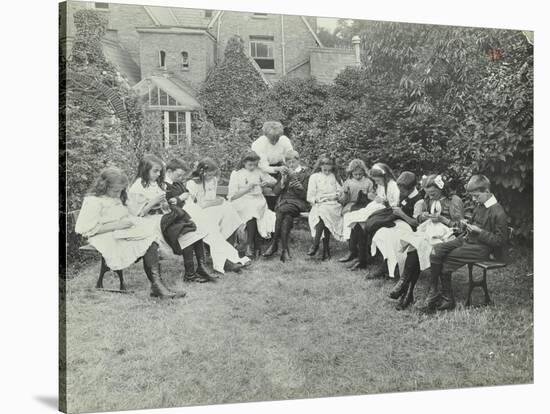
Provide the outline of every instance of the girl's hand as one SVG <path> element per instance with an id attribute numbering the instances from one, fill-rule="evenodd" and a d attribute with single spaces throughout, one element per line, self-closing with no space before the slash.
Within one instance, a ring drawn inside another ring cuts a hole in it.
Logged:
<path id="1" fill-rule="evenodd" d="M 385 201 L 386 200 L 382 197 L 378 196 L 376 196 L 374 200 L 376 202 L 380 204 L 383 204 Z"/>
<path id="2" fill-rule="evenodd" d="M 466 227 L 469 232 L 473 234 L 478 234 L 482 232 L 482 229 L 479 227 L 475 225 L 471 224 L 467 224 Z"/>
<path id="3" fill-rule="evenodd" d="M 152 199 L 150 203 L 154 206 L 158 204 L 160 204 L 166 201 L 166 194 L 164 193 L 160 193 L 162 194 L 159 194 Z"/>
<path id="4" fill-rule="evenodd" d="M 178 204 L 177 203 L 177 199 L 174 197 L 172 198 L 171 198 L 168 200 L 169 204 L 174 205 Z"/>
<path id="5" fill-rule="evenodd" d="M 392 209 L 394 214 L 399 217 L 403 217 L 405 214 L 401 208 L 402 207 L 393 207 Z"/>
<path id="6" fill-rule="evenodd" d="M 180 195 L 179 198 L 182 201 L 186 201 L 188 198 L 189 200 L 190 194 L 188 193 L 184 193 Z"/>

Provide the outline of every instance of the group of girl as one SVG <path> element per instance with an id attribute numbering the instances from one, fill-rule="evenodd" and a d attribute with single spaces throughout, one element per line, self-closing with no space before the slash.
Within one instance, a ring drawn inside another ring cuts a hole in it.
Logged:
<path id="1" fill-rule="evenodd" d="M 237 169 L 230 176 L 226 200 L 218 195 L 220 169 L 211 158 L 202 159 L 191 168 L 177 158 L 166 163 L 155 155 L 145 155 L 140 161 L 135 180 L 128 189 L 128 178 L 120 169 L 112 167 L 102 170 L 85 198 L 76 225 L 76 231 L 88 238 L 89 242 L 102 254 L 108 267 L 113 270 L 120 270 L 141 259 L 151 286 L 151 296 L 166 298 L 183 297 L 186 293 L 167 287 L 160 275 L 159 257 L 169 254 L 182 255 L 184 267 L 183 281 L 210 282 L 216 279 L 206 268 L 206 249 L 211 257 L 213 270 L 219 274 L 228 271 L 241 272 L 261 253 L 262 240 L 271 239 L 269 246 L 263 253 L 264 257 L 272 256 L 281 249 L 281 262 L 291 259 L 289 237 L 295 218 L 303 212 L 309 211 L 309 224 L 313 242 L 307 254 L 315 257 L 322 243 L 322 260 L 331 258 L 330 240 L 348 241 L 349 252 L 340 262 L 351 263 L 351 270 L 365 268 L 378 255 L 386 259 L 392 276 L 394 263 L 399 264 L 397 248 L 391 249 L 392 239 L 403 241 L 403 234 L 415 231 L 424 221 L 450 228 L 463 217 L 462 203 L 458 197 L 445 195 L 445 184 L 440 176 L 428 176 L 423 186 L 424 196 L 416 189 L 416 176 L 406 171 L 397 179 L 386 164 L 376 163 L 369 170 L 362 160 L 354 159 L 348 164 L 346 181 L 340 179 L 334 159 L 324 155 L 319 158 L 312 172 L 302 164 L 296 151 L 288 149 L 283 162 L 269 173 L 261 167 L 261 158 L 254 150 L 244 154 Z M 412 293 L 403 295 L 414 284 L 419 260 L 418 253 L 414 259 L 407 258 L 401 267 L 402 277 L 390 296 L 403 298 L 401 305 L 412 300 Z M 423 242 L 432 237 L 442 239 L 450 235 L 438 226 L 431 226 Z M 266 186 L 272 188 L 272 196 L 264 196 Z M 417 241 L 416 245 L 422 252 L 422 243 Z M 381 231 L 385 237 L 375 238 Z M 370 253 L 371 246 L 377 247 Z"/>

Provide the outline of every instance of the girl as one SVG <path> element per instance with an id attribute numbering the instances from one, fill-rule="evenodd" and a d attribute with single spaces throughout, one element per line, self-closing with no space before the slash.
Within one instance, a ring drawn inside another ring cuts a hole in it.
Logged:
<path id="1" fill-rule="evenodd" d="M 323 253 L 322 260 L 330 259 L 330 249 L 329 242 L 331 234 L 339 241 L 343 241 L 342 232 L 342 218 L 341 214 L 342 208 L 338 202 L 342 189 L 341 181 L 336 170 L 336 166 L 335 161 L 327 156 L 321 156 L 318 160 L 314 169 L 314 173 L 309 178 L 307 194 L 307 200 L 312 206 L 309 216 L 309 224 L 313 238 L 313 243 L 307 254 L 310 256 L 314 256 L 318 250 L 321 237 L 324 232 L 323 245 Z"/>
<path id="2" fill-rule="evenodd" d="M 277 252 L 279 239 L 281 240 L 282 246 L 282 251 L 280 259 L 283 262 L 291 258 L 288 246 L 289 235 L 293 225 L 294 217 L 296 217 L 302 212 L 308 210 L 307 197 L 308 172 L 306 167 L 301 166 L 298 152 L 293 150 L 286 155 L 286 165 L 289 171 L 284 171 L 273 189 L 274 193 L 279 196 L 275 209 L 276 216 L 275 229 L 272 242 L 266 251 L 263 256 L 267 257 L 271 256 Z"/>
<path id="3" fill-rule="evenodd" d="M 169 251 L 168 247 L 172 248 L 173 253 L 182 255 L 184 262 L 184 270 L 183 281 L 207 282 L 214 280 L 203 266 L 204 249 L 202 240 L 206 235 L 206 231 L 198 230 L 177 235 L 173 243 L 167 243 L 166 237 L 167 233 L 165 227 L 162 223 L 163 215 L 172 211 L 166 200 L 165 170 L 161 159 L 153 155 L 145 155 L 139 162 L 136 180 L 129 190 L 129 209 L 135 216 L 142 217 L 158 230 L 162 237 L 161 250 Z M 197 269 L 195 272 L 193 257 L 194 252 L 197 260 Z"/>
<path id="4" fill-rule="evenodd" d="M 364 162 L 359 159 L 355 159 L 350 162 L 346 171 L 348 177 L 343 186 L 343 191 L 339 201 L 343 205 L 342 214 L 344 216 L 348 213 L 359 209 L 366 206 L 370 200 L 375 199 L 373 182 L 368 177 L 368 171 Z M 351 230 L 350 237 L 348 242 L 349 248 L 349 252 L 346 257 L 339 259 L 339 262 L 345 263 L 353 260 L 358 257 L 358 248 L 359 234 L 361 231 L 360 225 L 356 224 Z"/>
<path id="5" fill-rule="evenodd" d="M 383 163 L 375 163 L 368 173 L 375 183 L 376 189 L 375 188 L 374 200 L 365 207 L 359 210 L 348 213 L 344 218 L 344 236 L 349 239 L 351 235 L 351 229 L 355 228 L 358 223 L 365 230 L 366 222 L 374 212 L 385 208 L 398 206 L 400 199 L 400 193 L 393 173 L 389 166 Z M 375 234 L 368 235 L 365 231 L 359 231 L 357 236 L 358 238 L 358 261 L 352 264 L 351 269 L 354 270 L 366 268 L 368 255 L 367 251 L 369 239 Z M 380 272 L 375 272 L 374 275 L 378 276 Z"/>
<path id="6" fill-rule="evenodd" d="M 221 234 L 225 239 L 229 239 L 241 225 L 245 224 L 231 203 L 216 195 L 220 170 L 216 163 L 210 158 L 203 158 L 197 165 L 191 175 L 191 179 L 187 181 L 186 186 L 192 201 L 205 211 L 209 218 L 218 224 Z"/>
<path id="7" fill-rule="evenodd" d="M 228 192 L 228 198 L 235 209 L 239 214 L 242 221 L 246 223 L 246 256 L 255 257 L 257 250 L 260 250 L 258 235 L 264 238 L 269 238 L 269 234 L 273 232 L 275 227 L 275 215 L 273 211 L 269 210 L 262 189 L 267 186 L 274 186 L 277 180 L 258 168 L 258 163 L 260 158 L 254 151 L 250 151 L 243 156 L 240 162 L 237 170 L 232 172 L 230 178 Z"/>
<path id="8" fill-rule="evenodd" d="M 457 195 L 449 195 L 446 185 L 441 175 L 430 175 L 425 179 L 424 188 L 426 196 L 423 203 L 422 211 L 418 217 L 418 222 L 423 223 L 429 221 L 436 223 L 441 223 L 448 227 L 458 227 L 464 216 L 464 209 L 462 200 Z"/>
<path id="9" fill-rule="evenodd" d="M 103 170 L 95 181 L 91 189 L 85 198 L 75 228 L 76 232 L 84 236 L 102 255 L 108 267 L 114 270 L 124 269 L 142 257 L 144 270 L 151 285 L 151 297 L 168 298 L 184 297 L 186 292 L 175 292 L 168 289 L 161 278 L 159 262 L 159 244 L 162 239 L 159 232 L 145 220 L 132 216 L 126 205 L 128 180 L 126 176 L 120 169 L 111 167 Z"/>

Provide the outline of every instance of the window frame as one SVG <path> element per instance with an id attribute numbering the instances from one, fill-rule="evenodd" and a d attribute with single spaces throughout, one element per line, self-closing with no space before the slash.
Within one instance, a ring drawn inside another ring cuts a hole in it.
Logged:
<path id="1" fill-rule="evenodd" d="M 159 68 L 167 69 L 166 68 L 167 54 L 165 50 L 159 50 L 158 55 L 158 60 Z"/>
<path id="2" fill-rule="evenodd" d="M 106 11 L 106 12 L 110 10 L 110 4 L 107 2 L 93 2 L 93 9 L 95 10 L 102 11 Z M 99 5 L 97 4 L 106 5 L 106 7 L 100 7 L 96 6 Z"/>
<path id="3" fill-rule="evenodd" d="M 179 109 L 172 110 L 164 109 L 162 110 L 163 130 L 163 143 L 165 148 L 168 148 L 181 145 L 184 141 L 187 145 L 191 145 L 191 112 Z M 171 124 L 176 126 L 176 135 L 175 133 L 176 142 L 171 144 L 171 139 L 174 134 L 170 133 L 170 126 Z M 175 121 L 170 120 L 170 113 L 175 114 Z M 182 124 L 182 130 L 179 129 Z"/>
<path id="4" fill-rule="evenodd" d="M 249 43 L 249 53 L 251 57 L 258 65 L 263 72 L 273 73 L 277 70 L 275 69 L 274 44 L 274 36 L 250 36 Z M 257 44 L 264 44 L 267 48 L 267 56 L 258 56 Z M 265 62 L 271 61 L 273 67 L 266 68 L 262 67 L 262 63 L 258 62 L 258 60 Z"/>
<path id="5" fill-rule="evenodd" d="M 190 65 L 189 52 L 188 52 L 184 50 L 180 52 L 181 62 L 181 70 L 184 71 L 189 71 L 190 69 Z M 186 54 L 186 58 L 187 62 L 185 65 L 184 60 L 184 54 Z"/>
<path id="6" fill-rule="evenodd" d="M 252 18 L 257 19 L 268 19 L 269 15 L 268 13 L 252 13 Z"/>

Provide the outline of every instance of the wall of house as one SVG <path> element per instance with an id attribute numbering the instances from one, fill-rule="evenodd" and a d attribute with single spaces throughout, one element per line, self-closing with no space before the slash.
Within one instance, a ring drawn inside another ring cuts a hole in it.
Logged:
<path id="1" fill-rule="evenodd" d="M 281 15 L 268 14 L 265 18 L 255 17 L 253 13 L 243 12 L 233 12 L 225 11 L 221 18 L 218 45 L 218 57 L 222 59 L 227 41 L 235 34 L 239 35 L 245 43 L 247 53 L 250 53 L 250 36 L 273 36 L 273 54 L 275 67 L 274 71 L 264 70 L 264 74 L 269 81 L 273 82 L 282 78 L 286 69 L 290 68 L 307 59 L 309 54 L 309 49 L 317 45 L 313 37 L 301 18 L 297 16 L 284 16 L 285 64 L 285 70 L 283 72 Z M 217 35 L 217 23 L 211 31 Z"/>
<path id="2" fill-rule="evenodd" d="M 355 66 L 355 55 L 353 50 L 324 48 L 310 49 L 310 57 L 311 75 L 317 79 L 320 83 L 331 83 L 340 71 L 349 66 Z"/>
<path id="3" fill-rule="evenodd" d="M 213 65 L 214 59 L 214 40 L 205 35 L 181 33 L 177 34 L 173 33 L 163 33 L 159 30 L 153 33 L 139 31 L 140 39 L 141 71 L 142 78 L 167 71 L 187 82 L 195 88 L 199 88 L 201 83 L 205 80 L 206 75 Z M 189 56 L 189 70 L 183 70 L 181 64 L 181 51 L 186 51 Z M 159 68 L 159 51 L 163 49 L 166 53 L 166 69 Z"/>

